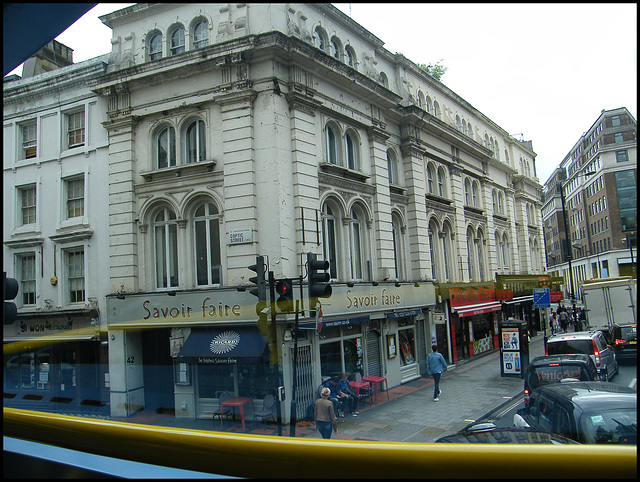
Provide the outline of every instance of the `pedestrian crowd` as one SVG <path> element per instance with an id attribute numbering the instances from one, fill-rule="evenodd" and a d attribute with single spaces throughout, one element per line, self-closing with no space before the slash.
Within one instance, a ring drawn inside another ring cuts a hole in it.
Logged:
<path id="1" fill-rule="evenodd" d="M 556 311 L 552 313 L 549 323 L 549 327 L 552 329 L 552 333 L 568 333 L 569 328 L 573 328 L 576 332 L 581 331 L 587 328 L 586 317 L 586 312 L 579 307 L 576 307 L 574 311 L 565 307 L 564 305 L 560 304 Z"/>

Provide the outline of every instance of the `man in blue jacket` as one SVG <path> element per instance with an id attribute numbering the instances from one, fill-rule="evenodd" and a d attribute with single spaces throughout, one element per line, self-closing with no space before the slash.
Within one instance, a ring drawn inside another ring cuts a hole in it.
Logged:
<path id="1" fill-rule="evenodd" d="M 447 370 L 447 365 L 446 361 L 442 355 L 437 350 L 437 345 L 432 345 L 432 353 L 427 356 L 427 368 L 429 372 L 430 372 L 434 379 L 434 402 L 439 401 L 439 395 L 441 394 L 441 390 L 439 388 L 440 378 L 442 373 Z"/>

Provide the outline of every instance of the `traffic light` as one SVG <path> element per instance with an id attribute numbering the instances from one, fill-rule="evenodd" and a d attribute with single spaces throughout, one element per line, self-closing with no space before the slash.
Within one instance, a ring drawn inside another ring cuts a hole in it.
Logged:
<path id="1" fill-rule="evenodd" d="M 275 285 L 276 297 L 276 305 L 278 310 L 283 313 L 290 313 L 294 311 L 293 283 L 291 279 L 281 279 L 276 281 Z"/>
<path id="2" fill-rule="evenodd" d="M 266 290 L 267 282 L 265 277 L 266 271 L 266 267 L 264 259 L 264 256 L 256 256 L 256 264 L 249 266 L 248 268 L 256 273 L 256 276 L 249 278 L 250 283 L 255 283 L 256 287 L 250 290 L 250 293 L 258 298 L 258 302 L 256 304 L 256 314 L 260 316 L 267 304 L 266 301 Z"/>
<path id="3" fill-rule="evenodd" d="M 4 300 L 3 317 L 4 324 L 13 324 L 17 318 L 17 306 L 11 300 L 15 299 L 19 290 L 19 285 L 17 280 L 13 278 L 7 278 L 6 272 L 4 272 L 3 283 Z"/>
<path id="4" fill-rule="evenodd" d="M 310 309 L 313 310 L 316 302 L 318 298 L 329 298 L 332 293 L 332 286 L 328 283 L 330 279 L 329 268 L 329 262 L 325 260 L 316 260 L 316 254 L 308 253 L 308 292 Z"/>

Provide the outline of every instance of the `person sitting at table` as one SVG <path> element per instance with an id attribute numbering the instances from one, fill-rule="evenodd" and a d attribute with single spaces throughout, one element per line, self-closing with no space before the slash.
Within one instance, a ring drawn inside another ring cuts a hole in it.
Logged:
<path id="1" fill-rule="evenodd" d="M 339 408 L 342 402 L 342 397 L 339 398 L 338 385 L 339 377 L 333 377 L 326 382 L 325 387 L 330 390 L 329 400 L 333 403 L 335 416 L 336 420 L 337 420 L 339 412 Z"/>
<path id="2" fill-rule="evenodd" d="M 352 393 L 349 386 L 349 381 L 346 373 L 343 373 L 341 379 L 338 383 L 338 396 L 342 403 L 343 407 L 346 405 L 349 413 L 354 417 L 358 415 L 357 408 L 357 399 Z"/>

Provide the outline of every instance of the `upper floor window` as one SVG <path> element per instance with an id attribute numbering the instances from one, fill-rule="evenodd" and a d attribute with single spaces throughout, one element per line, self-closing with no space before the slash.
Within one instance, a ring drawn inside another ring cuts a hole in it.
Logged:
<path id="1" fill-rule="evenodd" d="M 70 179 L 65 181 L 66 187 L 66 219 L 70 219 L 76 217 L 80 217 L 84 216 L 84 177 Z"/>
<path id="2" fill-rule="evenodd" d="M 364 274 L 363 262 L 365 258 L 363 250 L 364 249 L 363 245 L 364 241 L 363 237 L 363 226 L 361 217 L 355 209 L 352 211 L 351 230 L 351 251 L 352 273 L 352 279 L 356 280 L 360 280 L 364 279 Z"/>
<path id="3" fill-rule="evenodd" d="M 434 101 L 433 107 L 434 105 L 434 110 L 433 115 L 439 118 L 441 117 L 441 110 L 438 102 L 436 101 Z"/>
<path id="4" fill-rule="evenodd" d="M 320 27 L 316 27 L 315 32 L 314 41 L 314 45 L 321 50 L 325 51 L 327 42 L 322 28 Z"/>
<path id="5" fill-rule="evenodd" d="M 388 78 L 384 72 L 381 72 L 379 75 L 379 82 L 386 88 L 390 87 L 389 86 Z"/>
<path id="6" fill-rule="evenodd" d="M 345 135 L 345 145 L 347 161 L 347 167 L 352 170 L 358 170 L 360 166 L 359 165 L 358 141 L 353 133 L 348 131 Z"/>
<path id="7" fill-rule="evenodd" d="M 203 120 L 195 120 L 186 127 L 185 134 L 185 148 L 186 152 L 185 155 L 186 163 L 191 163 L 203 161 L 206 159 L 205 135 L 205 125 Z"/>
<path id="8" fill-rule="evenodd" d="M 326 127 L 326 150 L 327 162 L 335 165 L 339 165 L 339 154 L 338 137 L 336 131 L 334 127 L 328 124 Z"/>
<path id="9" fill-rule="evenodd" d="M 200 48 L 209 45 L 208 30 L 208 23 L 206 20 L 202 20 L 194 27 L 193 45 L 194 49 Z"/>
<path id="10" fill-rule="evenodd" d="M 185 37 L 184 32 L 185 34 L 184 28 L 180 27 L 174 30 L 171 35 L 170 40 L 170 51 L 171 55 L 176 55 L 185 52 Z"/>
<path id="11" fill-rule="evenodd" d="M 394 259 L 394 266 L 396 279 L 404 279 L 404 258 L 403 254 L 404 246 L 404 238 L 401 221 L 397 214 L 393 213 L 392 216 L 392 235 Z"/>
<path id="12" fill-rule="evenodd" d="M 204 203 L 196 208 L 194 219 L 194 234 L 196 265 L 196 284 L 199 286 L 208 286 L 221 283 L 221 265 L 220 242 L 219 215 L 215 205 L 211 203 Z"/>
<path id="13" fill-rule="evenodd" d="M 397 185 L 399 182 L 398 178 L 397 163 L 397 159 L 394 151 L 390 149 L 387 152 L 387 161 L 388 165 L 389 181 L 390 185 Z"/>
<path id="14" fill-rule="evenodd" d="M 173 127 L 168 126 L 161 129 L 156 136 L 156 164 L 158 169 L 175 166 L 176 164 L 175 131 Z"/>
<path id="15" fill-rule="evenodd" d="M 85 144 L 85 114 L 84 110 L 82 111 L 66 114 L 67 124 L 67 140 L 68 148 L 72 148 L 82 146 Z"/>
<path id="16" fill-rule="evenodd" d="M 153 225 L 154 229 L 154 249 L 156 284 L 156 288 L 169 288 L 178 286 L 178 262 L 177 239 L 177 221 L 175 213 L 170 208 L 164 208 L 156 214 Z"/>
<path id="17" fill-rule="evenodd" d="M 338 246 L 338 230 L 339 228 L 337 220 L 332 208 L 326 203 L 323 210 L 323 253 L 324 259 L 329 261 L 329 269 L 331 279 L 338 279 Z"/>
<path id="18" fill-rule="evenodd" d="M 36 259 L 35 252 L 31 252 L 27 253 L 22 253 L 17 256 L 17 271 L 20 277 L 20 287 L 19 291 L 22 305 L 34 305 L 36 302 Z"/>
<path id="19" fill-rule="evenodd" d="M 37 154 L 37 135 L 36 122 L 29 122 L 31 123 L 21 125 L 22 151 L 21 159 L 35 158 Z"/>
<path id="20" fill-rule="evenodd" d="M 465 180 L 465 204 L 470 206 L 472 202 L 471 197 L 471 184 L 469 180 Z"/>
<path id="21" fill-rule="evenodd" d="M 476 182 L 475 181 L 472 185 L 472 198 L 473 206 L 475 207 L 479 207 L 479 201 L 478 186 Z"/>
<path id="22" fill-rule="evenodd" d="M 153 61 L 154 60 L 158 60 L 162 58 L 162 36 L 160 33 L 156 33 L 151 36 L 149 43 L 149 60 Z"/>
<path id="23" fill-rule="evenodd" d="M 427 177 L 428 193 L 432 194 L 435 192 L 434 175 L 434 171 L 433 167 L 430 163 L 427 167 Z"/>
<path id="24" fill-rule="evenodd" d="M 36 223 L 36 185 L 30 185 L 19 188 L 20 205 L 21 213 L 21 225 L 33 224 Z"/>
<path id="25" fill-rule="evenodd" d="M 331 55 L 335 58 L 339 60 L 341 60 L 342 54 L 342 49 L 340 43 L 340 41 L 335 37 L 331 38 L 331 43 L 330 47 L 331 51 Z"/>
<path id="26" fill-rule="evenodd" d="M 438 196 L 444 197 L 445 193 L 444 182 L 444 177 L 443 173 L 442 168 L 439 168 L 437 172 Z"/>
<path id="27" fill-rule="evenodd" d="M 624 142 L 624 140 L 623 133 L 615 133 L 614 136 L 614 142 L 616 143 L 620 143 Z"/>
<path id="28" fill-rule="evenodd" d="M 354 50 L 349 46 L 348 45 L 345 49 L 346 61 L 347 64 L 351 67 L 355 68 L 356 66 L 356 58 Z"/>
<path id="29" fill-rule="evenodd" d="M 67 269 L 67 278 L 69 301 L 71 303 L 85 302 L 85 284 L 84 261 L 84 248 L 80 247 L 66 251 Z"/>
<path id="30" fill-rule="evenodd" d="M 623 151 L 616 151 L 616 161 L 619 162 L 625 162 L 629 160 L 628 153 L 626 150 L 621 150 Z"/>
<path id="31" fill-rule="evenodd" d="M 621 124 L 621 119 L 619 115 L 615 115 L 611 117 L 612 126 L 615 127 L 620 126 Z"/>

